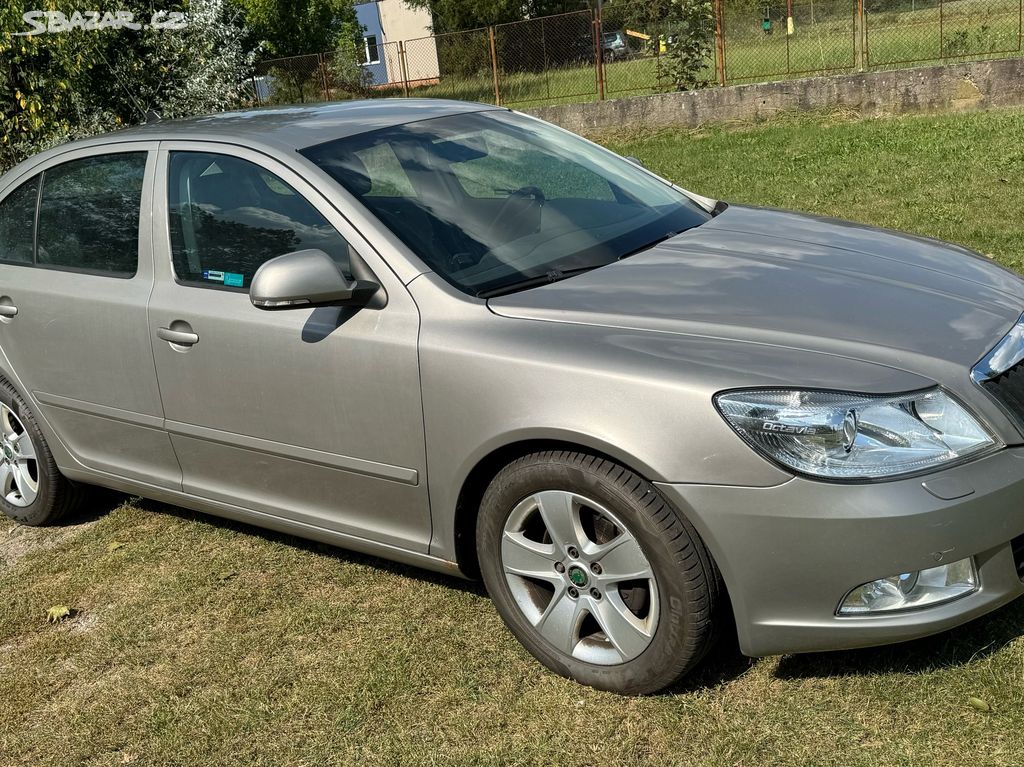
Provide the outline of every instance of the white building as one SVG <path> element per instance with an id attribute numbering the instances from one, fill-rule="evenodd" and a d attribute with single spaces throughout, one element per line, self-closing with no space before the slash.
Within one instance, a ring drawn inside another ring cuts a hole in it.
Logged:
<path id="1" fill-rule="evenodd" d="M 363 65 L 370 74 L 372 83 L 380 85 L 408 80 L 414 84 L 418 81 L 425 83 L 435 82 L 439 76 L 438 58 L 435 40 L 430 36 L 431 15 L 426 9 L 409 7 L 403 0 L 372 0 L 355 5 L 357 19 L 363 27 Z M 404 73 L 399 41 L 404 44 L 405 53 Z"/>

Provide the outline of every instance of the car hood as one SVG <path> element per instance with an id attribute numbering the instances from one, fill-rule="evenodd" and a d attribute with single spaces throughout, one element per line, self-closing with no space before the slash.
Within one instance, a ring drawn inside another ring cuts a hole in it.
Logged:
<path id="1" fill-rule="evenodd" d="M 870 361 L 918 373 L 934 373 L 930 360 L 970 367 L 1004 335 L 1024 310 L 1024 281 L 985 257 L 957 246 L 925 238 L 802 214 L 733 205 L 705 224 L 619 262 L 553 284 L 491 299 L 488 304 L 496 314 L 512 317 L 667 332 L 783 346 Z"/>

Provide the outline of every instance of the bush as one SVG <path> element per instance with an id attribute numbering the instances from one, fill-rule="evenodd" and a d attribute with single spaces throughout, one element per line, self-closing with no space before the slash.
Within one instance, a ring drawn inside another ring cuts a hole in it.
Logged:
<path id="1" fill-rule="evenodd" d="M 16 0 L 0 13 L 0 171 L 8 168 L 29 155 L 62 142 L 144 121 L 146 112 L 152 109 L 165 117 L 180 117 L 226 109 L 243 102 L 253 56 L 242 48 L 243 30 L 223 0 L 180 0 L 163 4 L 163 10 L 186 12 L 186 27 L 180 30 L 128 29 L 82 30 L 20 38 L 13 33 L 27 30 L 21 14 L 40 5 L 34 0 Z M 143 0 L 120 0 L 118 8 L 135 12 L 137 21 L 148 22 L 153 7 Z"/>

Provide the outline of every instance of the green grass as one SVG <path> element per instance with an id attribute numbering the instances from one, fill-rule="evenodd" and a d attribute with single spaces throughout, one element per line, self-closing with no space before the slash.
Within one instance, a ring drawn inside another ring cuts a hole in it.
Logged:
<path id="1" fill-rule="evenodd" d="M 745 661 L 727 641 L 701 673 L 672 694 L 633 700 L 587 689 L 545 672 L 503 628 L 487 598 L 477 586 L 149 502 L 99 499 L 75 526 L 36 530 L 0 520 L 0 766 L 57 765 L 523 765 L 616 767 L 620 765 L 1018 765 L 1024 748 L 1024 602 L 935 638 L 881 649 Z M 1024 186 L 1024 111 L 856 122 L 827 117 L 782 119 L 762 125 L 694 132 L 607 136 L 600 139 L 692 189 L 730 200 L 803 209 L 948 238 L 979 249 L 1016 268 L 1024 267 L 1020 191 Z M 46 609 L 63 603 L 77 611 L 69 622 L 47 624 Z M 970 696 L 989 702 L 992 714 L 973 709 Z"/>

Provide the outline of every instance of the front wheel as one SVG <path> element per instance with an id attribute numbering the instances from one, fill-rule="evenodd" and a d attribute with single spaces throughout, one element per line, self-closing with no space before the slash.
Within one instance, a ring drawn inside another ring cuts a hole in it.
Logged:
<path id="1" fill-rule="evenodd" d="M 574 452 L 552 451 L 525 456 L 502 469 L 483 495 L 476 541 L 483 579 L 502 619 L 529 651 L 554 672 L 598 688 L 626 694 L 648 694 L 667 687 L 691 670 L 710 647 L 719 579 L 714 564 L 695 530 L 671 508 L 648 482 L 610 461 Z"/>

